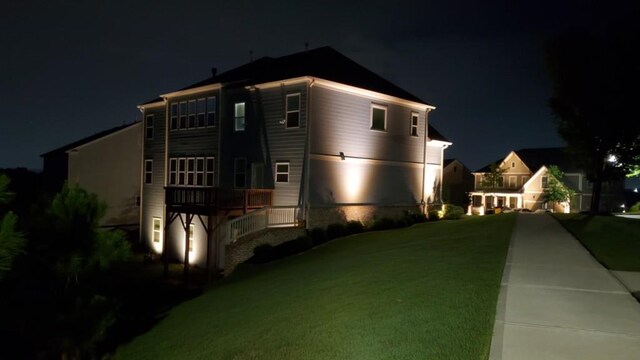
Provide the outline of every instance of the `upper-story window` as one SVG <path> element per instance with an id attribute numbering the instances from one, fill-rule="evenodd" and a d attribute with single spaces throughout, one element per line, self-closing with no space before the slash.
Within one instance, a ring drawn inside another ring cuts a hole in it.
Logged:
<path id="1" fill-rule="evenodd" d="M 300 94 L 291 94 L 286 96 L 286 127 L 289 128 L 295 127 L 299 127 L 300 115 Z"/>
<path id="2" fill-rule="evenodd" d="M 191 157 L 189 158 L 169 158 L 169 185 L 192 186 L 214 186 L 215 157 Z"/>
<path id="3" fill-rule="evenodd" d="M 144 183 L 149 185 L 152 184 L 152 180 L 153 176 L 152 177 L 153 171 L 153 160 L 147 159 L 146 161 L 145 159 L 144 174 Z"/>
<path id="4" fill-rule="evenodd" d="M 499 187 L 504 187 L 504 177 L 501 176 L 496 179 L 496 186 Z"/>
<path id="5" fill-rule="evenodd" d="M 244 188 L 246 185 L 246 170 L 247 172 L 246 158 L 235 158 L 234 163 L 234 188 Z"/>
<path id="6" fill-rule="evenodd" d="M 418 113 L 414 112 L 412 112 L 411 115 L 411 133 L 410 131 L 411 136 L 418 136 L 418 125 L 419 117 Z"/>
<path id="7" fill-rule="evenodd" d="M 517 176 L 509 176 L 509 188 L 517 188 Z"/>
<path id="8" fill-rule="evenodd" d="M 207 100 L 207 126 L 215 126 L 216 122 L 216 97 L 208 97 Z"/>
<path id="9" fill-rule="evenodd" d="M 523 176 L 522 179 L 522 185 L 524 186 L 525 183 L 529 180 L 529 176 Z"/>
<path id="10" fill-rule="evenodd" d="M 275 169 L 275 177 L 276 183 L 288 183 L 289 181 L 289 172 L 290 166 L 289 162 L 276 162 Z"/>
<path id="11" fill-rule="evenodd" d="M 184 101 L 179 103 L 179 128 L 182 129 L 186 129 L 187 125 L 187 103 L 188 102 Z"/>
<path id="12" fill-rule="evenodd" d="M 512 161 L 511 164 L 511 168 L 515 168 L 515 161 Z"/>
<path id="13" fill-rule="evenodd" d="M 178 104 L 176 103 L 172 103 L 170 107 L 170 129 L 173 130 L 178 129 Z"/>
<path id="14" fill-rule="evenodd" d="M 371 129 L 373 130 L 386 131 L 387 110 L 386 106 L 376 105 L 378 104 L 372 104 L 371 115 Z"/>
<path id="15" fill-rule="evenodd" d="M 196 100 L 191 100 L 189 101 L 188 102 L 188 128 L 195 128 L 197 124 L 196 123 Z"/>
<path id="16" fill-rule="evenodd" d="M 146 139 L 153 139 L 153 125 L 154 115 L 147 115 L 145 118 L 145 135 Z"/>
<path id="17" fill-rule="evenodd" d="M 541 187 L 544 188 L 548 187 L 548 176 L 542 176 L 541 179 Z"/>
<path id="18" fill-rule="evenodd" d="M 204 98 L 202 98 L 197 100 L 197 127 L 205 127 L 206 125 L 206 103 Z"/>
<path id="19" fill-rule="evenodd" d="M 235 125 L 235 131 L 244 131 L 246 127 L 245 116 L 245 102 L 237 102 L 239 103 L 235 103 L 234 113 Z"/>

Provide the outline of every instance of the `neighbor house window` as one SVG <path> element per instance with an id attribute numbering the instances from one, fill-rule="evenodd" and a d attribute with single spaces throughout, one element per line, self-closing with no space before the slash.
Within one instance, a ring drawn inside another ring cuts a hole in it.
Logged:
<path id="1" fill-rule="evenodd" d="M 412 112 L 411 117 L 411 133 L 410 131 L 411 136 L 418 136 L 418 125 L 419 117 L 418 113 Z"/>
<path id="2" fill-rule="evenodd" d="M 173 130 L 178 129 L 178 104 L 176 103 L 171 103 L 170 110 L 170 129 Z"/>
<path id="3" fill-rule="evenodd" d="M 147 115 L 145 118 L 145 135 L 146 139 L 153 139 L 153 125 L 154 115 Z"/>
<path id="4" fill-rule="evenodd" d="M 542 188 L 546 188 L 548 185 L 548 176 L 542 176 L 541 179 L 541 186 Z"/>
<path id="5" fill-rule="evenodd" d="M 214 179 L 215 159 L 212 157 L 208 157 L 205 161 L 205 182 L 206 186 L 213 186 L 214 184 Z"/>
<path id="6" fill-rule="evenodd" d="M 188 127 L 191 128 L 195 128 L 196 126 L 196 100 L 190 100 L 188 103 Z"/>
<path id="7" fill-rule="evenodd" d="M 235 125 L 235 131 L 244 131 L 246 126 L 245 119 L 245 105 L 244 101 L 239 103 L 235 103 L 234 113 Z"/>
<path id="8" fill-rule="evenodd" d="M 497 180 L 497 187 L 504 187 L 504 177 L 498 177 Z"/>
<path id="9" fill-rule="evenodd" d="M 179 104 L 179 128 L 184 130 L 187 126 L 187 103 L 188 102 L 184 101 Z"/>
<path id="10" fill-rule="evenodd" d="M 509 176 L 509 188 L 516 188 L 517 186 L 517 177 L 515 176 Z"/>
<path id="11" fill-rule="evenodd" d="M 197 127 L 201 128 L 206 126 L 206 103 L 204 98 L 202 98 L 197 100 Z"/>
<path id="12" fill-rule="evenodd" d="M 515 168 L 515 163 L 513 160 L 511 163 L 511 167 L 514 168 Z"/>
<path id="13" fill-rule="evenodd" d="M 246 186 L 246 158 L 236 158 L 234 162 L 234 187 L 238 188 L 242 188 Z"/>
<path id="14" fill-rule="evenodd" d="M 145 160 L 144 175 L 144 183 L 147 184 L 152 184 L 153 161 L 154 160 Z"/>
<path id="15" fill-rule="evenodd" d="M 376 104 L 372 104 L 371 117 L 371 129 L 373 130 L 386 131 L 386 127 L 387 109 L 385 106 L 378 105 Z"/>
<path id="16" fill-rule="evenodd" d="M 288 183 L 289 181 L 289 168 L 290 170 L 289 162 L 276 162 L 275 169 L 275 177 L 276 183 Z"/>
<path id="17" fill-rule="evenodd" d="M 300 113 L 300 94 L 291 94 L 286 96 L 286 127 L 288 128 L 295 127 L 299 127 Z"/>
<path id="18" fill-rule="evenodd" d="M 524 186 L 525 183 L 529 180 L 529 176 L 523 176 L 522 179 L 522 185 Z"/>
<path id="19" fill-rule="evenodd" d="M 195 226 L 192 224 L 191 223 L 189 227 L 189 231 L 188 248 L 189 252 L 192 252 L 193 250 L 193 242 L 194 238 Z"/>
<path id="20" fill-rule="evenodd" d="M 153 221 L 153 242 L 158 244 L 161 240 L 162 230 L 161 219 L 154 216 Z"/>
<path id="21" fill-rule="evenodd" d="M 174 159 L 170 159 L 169 176 L 169 184 L 171 185 L 175 185 L 177 180 L 177 159 L 173 158 Z"/>
<path id="22" fill-rule="evenodd" d="M 207 113 L 207 126 L 215 126 L 216 114 L 216 97 L 208 97 L 206 101 L 207 101 L 206 109 Z"/>

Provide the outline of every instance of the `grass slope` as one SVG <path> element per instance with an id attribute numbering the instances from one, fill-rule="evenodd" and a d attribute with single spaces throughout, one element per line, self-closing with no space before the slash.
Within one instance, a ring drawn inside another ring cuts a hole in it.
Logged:
<path id="1" fill-rule="evenodd" d="M 594 256 L 609 269 L 621 271 L 640 271 L 640 220 L 611 216 L 594 216 L 579 214 L 554 214 L 555 218 L 568 230 L 585 245 Z"/>
<path id="2" fill-rule="evenodd" d="M 335 240 L 304 254 L 265 265 L 244 266 L 205 294 L 173 309 L 161 323 L 117 352 L 116 358 L 139 359 L 379 359 L 485 359 L 488 355 L 501 276 L 515 217 L 512 213 L 453 221 L 426 223 L 403 229 L 368 233 Z"/>

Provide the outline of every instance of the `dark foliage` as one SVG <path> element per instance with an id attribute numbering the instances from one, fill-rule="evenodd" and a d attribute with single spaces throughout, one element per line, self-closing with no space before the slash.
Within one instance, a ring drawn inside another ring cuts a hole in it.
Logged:
<path id="1" fill-rule="evenodd" d="M 335 223 L 328 225 L 326 230 L 327 238 L 330 240 L 341 237 L 342 237 L 348 234 L 347 233 L 346 225 L 342 223 Z"/>
<path id="2" fill-rule="evenodd" d="M 444 217 L 444 219 L 451 220 L 460 219 L 464 214 L 464 210 L 462 207 L 448 204 L 447 206 L 446 204 L 446 211 Z"/>
<path id="3" fill-rule="evenodd" d="M 309 237 L 312 241 L 314 246 L 317 246 L 326 242 L 329 240 L 326 232 L 325 229 L 321 228 L 315 228 L 310 230 L 308 235 Z"/>

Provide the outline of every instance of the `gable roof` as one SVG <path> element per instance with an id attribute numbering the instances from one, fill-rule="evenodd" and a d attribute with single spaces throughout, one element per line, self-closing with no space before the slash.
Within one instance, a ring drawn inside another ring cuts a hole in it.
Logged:
<path id="1" fill-rule="evenodd" d="M 543 166 L 557 165 L 561 171 L 568 173 L 583 172 L 572 159 L 572 157 L 567 153 L 566 148 L 558 147 L 552 148 L 526 148 L 514 151 L 518 156 L 533 173 Z M 500 163 L 505 159 L 503 158 L 495 161 L 475 171 L 476 173 L 485 172 L 489 172 L 491 165 Z"/>
<path id="2" fill-rule="evenodd" d="M 67 151 L 80 146 L 91 142 L 114 133 L 124 129 L 141 123 L 137 121 L 128 124 L 124 124 L 113 128 L 96 133 L 79 140 L 47 152 L 40 155 L 42 158 L 47 157 L 61 153 L 65 153 Z"/>
<path id="3" fill-rule="evenodd" d="M 426 102 L 404 90 L 345 56 L 331 47 L 327 46 L 275 58 L 264 57 L 213 76 L 183 88 L 177 91 L 187 90 L 213 84 L 231 84 L 236 83 L 243 86 L 253 85 L 275 81 L 306 76 L 311 76 L 393 96 L 399 98 L 428 105 Z"/>

